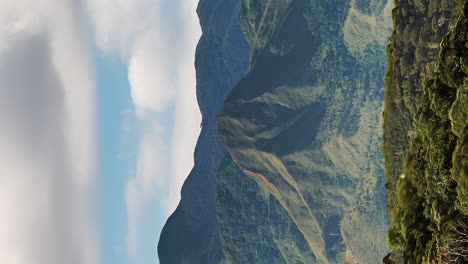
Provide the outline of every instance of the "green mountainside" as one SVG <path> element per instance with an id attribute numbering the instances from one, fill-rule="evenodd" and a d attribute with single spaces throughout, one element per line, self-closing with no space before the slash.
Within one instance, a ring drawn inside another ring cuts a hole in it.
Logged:
<path id="1" fill-rule="evenodd" d="M 397 1 L 394 13 L 395 29 L 389 49 L 390 64 L 387 78 L 385 112 L 384 147 L 386 158 L 391 220 L 391 228 L 388 235 L 393 252 L 384 259 L 384 263 L 468 263 L 468 89 L 468 1 Z"/>
<path id="2" fill-rule="evenodd" d="M 218 174 L 217 193 L 217 212 L 219 221 L 222 246 L 228 263 L 257 263 L 261 264 L 288 263 L 316 263 L 315 258 L 310 250 L 304 237 L 278 200 L 253 181 L 248 179 L 242 171 L 232 160 L 229 155 L 227 155 Z"/>
<path id="3" fill-rule="evenodd" d="M 387 251 L 385 231 L 388 227 L 384 186 L 384 168 L 383 157 L 380 153 L 380 134 L 384 79 L 387 63 L 385 49 L 391 30 L 391 2 L 378 1 L 308 0 L 242 0 L 239 21 L 251 48 L 250 69 L 246 76 L 232 89 L 218 118 L 218 131 L 230 153 L 218 170 L 216 190 L 217 212 L 222 244 L 228 263 L 379 263 Z"/>

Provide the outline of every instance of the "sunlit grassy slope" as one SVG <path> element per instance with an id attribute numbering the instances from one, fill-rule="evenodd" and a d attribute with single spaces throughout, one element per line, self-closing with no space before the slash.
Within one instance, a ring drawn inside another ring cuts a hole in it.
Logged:
<path id="1" fill-rule="evenodd" d="M 231 263 L 378 263 L 387 252 L 385 231 L 388 227 L 384 186 L 383 157 L 380 153 L 381 116 L 383 101 L 383 90 L 387 61 L 385 54 L 385 46 L 391 30 L 390 4 L 385 1 L 301 0 L 244 0 L 241 5 L 240 24 L 252 49 L 250 71 L 234 88 L 224 105 L 218 120 L 218 130 L 233 160 L 223 162 L 218 173 L 217 184 L 217 213 L 224 252 Z M 274 256 L 275 262 L 267 262 Z M 362 30 L 363 25 L 370 30 Z"/>

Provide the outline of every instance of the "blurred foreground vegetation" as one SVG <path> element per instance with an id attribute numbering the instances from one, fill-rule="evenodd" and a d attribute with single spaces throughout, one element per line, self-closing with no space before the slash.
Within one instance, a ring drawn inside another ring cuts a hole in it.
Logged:
<path id="1" fill-rule="evenodd" d="M 387 177 L 387 187 L 389 191 L 391 223 L 388 239 L 393 252 L 384 259 L 384 263 L 468 263 L 468 161 L 468 44 L 467 40 L 468 24 L 468 2 L 464 1 L 398 1 L 398 5 L 394 12 L 395 30 L 389 50 L 390 62 L 386 91 L 384 149 L 386 155 Z"/>

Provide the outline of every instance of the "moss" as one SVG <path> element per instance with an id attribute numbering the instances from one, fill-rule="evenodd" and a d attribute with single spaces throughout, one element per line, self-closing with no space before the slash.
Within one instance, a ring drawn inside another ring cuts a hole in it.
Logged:
<path id="1" fill-rule="evenodd" d="M 315 257 L 310 251 L 302 234 L 283 207 L 272 195 L 264 191 L 252 180 L 248 178 L 232 160 L 228 154 L 222 163 L 218 172 L 216 187 L 217 215 L 219 222 L 222 245 L 226 258 L 232 263 L 286 263 L 290 264 L 309 263 L 315 263 Z"/>
<path id="2" fill-rule="evenodd" d="M 399 250 L 407 263 L 438 263 L 442 258 L 440 249 L 445 238 L 452 235 L 453 229 L 449 227 L 452 222 L 462 218 L 467 214 L 466 197 L 467 186 L 465 182 L 468 165 L 463 153 L 466 142 L 466 126 L 468 122 L 466 114 L 468 107 L 466 84 L 468 74 L 463 69 L 463 62 L 467 55 L 467 31 L 468 27 L 467 12 L 468 4 L 466 0 L 464 6 L 460 13 L 453 28 L 447 36 L 441 40 L 441 48 L 435 71 L 426 74 L 421 97 L 417 100 L 415 112 L 407 110 L 414 119 L 413 128 L 414 133 L 404 154 L 404 162 L 398 163 L 395 159 L 387 158 L 389 183 L 394 184 L 392 191 L 396 194 L 390 197 L 392 226 L 388 234 L 389 242 L 392 248 Z M 396 71 L 390 70 L 386 101 L 391 97 L 390 93 L 398 88 L 391 83 L 398 81 L 398 76 L 406 75 L 403 71 L 396 77 Z M 401 122 L 401 115 L 386 113 L 386 132 L 395 127 L 394 118 Z M 388 152 L 394 148 L 395 139 L 390 139 L 387 134 L 385 144 L 388 157 L 392 154 Z M 391 175 L 397 166 L 402 166 L 400 176 Z M 396 45 L 394 41 L 390 55 L 395 55 Z M 388 110 L 393 112 L 392 106 L 387 103 Z M 420 6 L 418 10 L 426 10 Z"/>

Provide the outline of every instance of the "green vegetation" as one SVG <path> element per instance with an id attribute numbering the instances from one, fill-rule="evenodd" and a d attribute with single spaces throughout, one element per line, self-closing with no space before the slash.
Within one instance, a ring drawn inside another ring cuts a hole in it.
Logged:
<path id="1" fill-rule="evenodd" d="M 392 1 L 388 0 L 385 5 L 385 1 L 359 1 L 357 0 L 355 5 L 351 6 L 343 28 L 344 38 L 351 52 L 362 52 L 362 48 L 364 48 L 369 44 L 375 42 L 381 45 L 388 45 L 388 37 L 392 29 L 391 12 L 393 5 Z M 368 6 L 360 8 L 360 6 L 368 3 Z M 375 5 L 377 7 L 370 8 Z"/>
<path id="2" fill-rule="evenodd" d="M 444 1 L 427 5 L 417 2 L 413 5 L 399 1 L 394 17 L 396 30 L 392 38 L 392 43 L 389 47 L 390 67 L 387 79 L 386 95 L 384 149 L 386 156 L 388 188 L 390 189 L 391 228 L 388 234 L 389 244 L 395 251 L 384 259 L 385 263 L 438 263 L 447 263 L 453 259 L 456 263 L 468 263 L 467 251 L 461 252 L 468 247 L 467 230 L 466 225 L 468 221 L 467 176 L 468 167 L 467 154 L 468 120 L 468 44 L 467 40 L 468 22 L 468 2 L 464 0 L 457 4 L 453 1 Z M 432 28 L 424 29 L 432 23 L 416 23 L 417 19 L 410 19 L 415 15 L 426 14 L 433 21 Z M 426 57 L 418 56 L 424 51 L 430 51 Z M 450 32 L 443 40 L 439 41 L 444 32 Z M 440 45 L 439 57 L 430 50 L 437 51 Z M 413 32 L 420 32 L 417 38 L 412 37 Z M 457 5 L 459 15 L 456 20 L 455 15 Z M 428 45 L 428 43 L 441 43 L 436 45 Z"/>
<path id="3" fill-rule="evenodd" d="M 255 58 L 259 51 L 264 47 L 265 47 L 268 41 L 277 29 L 278 26 L 281 25 L 281 21 L 284 17 L 284 13 L 293 0 L 241 0 L 240 15 L 239 22 L 245 36 L 251 47 L 251 58 Z"/>
<path id="4" fill-rule="evenodd" d="M 281 205 L 273 196 L 263 190 L 252 180 L 246 177 L 242 171 L 232 160 L 228 154 L 218 171 L 216 198 L 222 245 L 228 263 L 256 263 L 260 264 L 287 263 L 315 263 L 315 258 L 310 251 L 302 234 Z"/>
<path id="5" fill-rule="evenodd" d="M 390 4 L 382 0 L 371 0 L 364 10 L 353 1 L 331 0 L 305 0 L 285 1 L 243 0 L 239 17 L 242 29 L 252 48 L 250 71 L 234 88 L 225 103 L 218 119 L 218 130 L 234 162 L 224 162 L 218 174 L 217 191 L 217 212 L 224 253 L 232 263 L 284 263 L 378 263 L 387 252 L 385 231 L 388 227 L 385 198 L 383 157 L 380 153 L 381 116 L 386 65 L 385 46 L 391 31 Z M 289 228 L 288 232 L 278 233 L 281 228 Z M 373 31 L 359 30 L 364 25 Z"/>
<path id="6" fill-rule="evenodd" d="M 389 60 L 389 64 L 386 81 L 384 117 L 384 139 L 383 152 L 385 153 L 388 196 L 390 213 L 394 206 L 396 182 L 399 177 L 403 172 L 403 164 L 411 138 L 414 134 L 413 118 L 417 112 L 417 102 L 422 93 L 422 85 L 425 79 L 430 78 L 433 74 L 439 51 L 439 44 L 448 31 L 455 18 L 457 4 L 456 0 L 436 0 L 428 1 L 424 0 L 411 1 L 396 1 L 395 9 L 393 10 L 394 32 L 391 38 L 391 43 L 387 49 Z"/>

